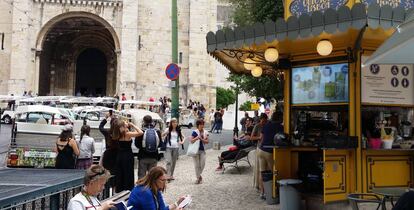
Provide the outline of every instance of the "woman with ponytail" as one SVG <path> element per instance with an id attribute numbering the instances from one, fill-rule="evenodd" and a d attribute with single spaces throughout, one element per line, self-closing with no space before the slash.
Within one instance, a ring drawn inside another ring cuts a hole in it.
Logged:
<path id="1" fill-rule="evenodd" d="M 80 153 L 76 164 L 76 168 L 79 169 L 87 169 L 92 165 L 93 159 L 93 154 L 95 151 L 94 139 L 88 135 L 90 135 L 90 126 L 88 125 L 83 125 L 81 129 L 81 134 L 80 138 L 78 142 Z"/>

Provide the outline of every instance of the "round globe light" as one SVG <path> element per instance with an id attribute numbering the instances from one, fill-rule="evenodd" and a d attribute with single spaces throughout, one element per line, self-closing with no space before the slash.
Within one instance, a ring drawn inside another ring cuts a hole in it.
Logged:
<path id="1" fill-rule="evenodd" d="M 244 62 L 244 68 L 248 70 L 252 70 L 256 65 L 256 62 L 251 59 L 252 58 L 248 58 L 244 60 L 245 64 Z"/>
<path id="2" fill-rule="evenodd" d="M 257 66 L 252 69 L 251 74 L 255 77 L 260 77 L 262 75 L 263 71 L 261 67 L 259 66 Z"/>
<path id="3" fill-rule="evenodd" d="M 278 50 L 274 48 L 269 48 L 265 50 L 264 56 L 266 61 L 269 62 L 273 62 L 277 61 L 279 54 Z"/>
<path id="4" fill-rule="evenodd" d="M 332 43 L 328 40 L 322 40 L 318 42 L 317 47 L 317 51 L 321 56 L 325 56 L 330 55 L 333 49 L 333 47 Z"/>

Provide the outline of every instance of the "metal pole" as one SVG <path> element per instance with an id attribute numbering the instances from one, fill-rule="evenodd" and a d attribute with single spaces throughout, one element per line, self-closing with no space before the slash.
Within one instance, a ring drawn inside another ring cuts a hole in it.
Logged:
<path id="1" fill-rule="evenodd" d="M 177 16 L 177 0 L 172 0 L 172 15 L 171 19 L 172 23 L 172 63 L 178 63 L 178 37 Z M 173 117 L 179 119 L 179 76 L 175 81 L 175 87 L 172 88 L 171 95 L 172 100 L 171 115 Z"/>
<path id="2" fill-rule="evenodd" d="M 239 133 L 238 124 L 238 99 L 239 89 L 237 84 L 236 87 L 235 92 L 236 96 L 235 113 L 235 125 L 233 131 L 233 136 L 237 136 L 238 138 L 238 131 Z M 233 144 L 235 144 L 235 140 L 233 138 Z"/>

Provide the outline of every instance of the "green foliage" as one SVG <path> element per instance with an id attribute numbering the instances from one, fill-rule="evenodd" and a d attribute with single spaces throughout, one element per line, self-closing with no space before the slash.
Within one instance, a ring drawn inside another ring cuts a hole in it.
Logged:
<path id="1" fill-rule="evenodd" d="M 234 22 L 237 26 L 241 26 L 241 27 L 254 24 L 256 22 L 264 22 L 269 19 L 274 21 L 278 18 L 283 18 L 283 4 L 282 0 L 228 0 L 234 7 L 234 12 L 232 17 Z"/>
<path id="2" fill-rule="evenodd" d="M 240 104 L 239 110 L 242 111 L 251 111 L 251 106 L 252 102 L 248 101 L 246 101 L 246 102 L 241 105 Z"/>
<path id="3" fill-rule="evenodd" d="M 228 106 L 229 105 L 234 103 L 236 98 L 236 96 L 232 89 L 226 89 L 219 87 L 217 87 L 216 92 L 216 107 L 219 108 L 227 108 Z"/>
<path id="4" fill-rule="evenodd" d="M 273 99 L 277 101 L 281 100 L 283 97 L 283 83 L 274 76 L 270 75 L 263 75 L 257 78 L 250 75 L 244 74 L 237 74 L 231 73 L 227 80 L 232 82 L 236 84 L 239 90 L 246 92 L 249 96 L 254 97 L 261 97 L 267 99 Z"/>
<path id="5" fill-rule="evenodd" d="M 269 19 L 274 21 L 278 18 L 283 18 L 284 12 L 283 4 L 282 0 L 228 0 L 234 6 L 233 17 L 233 21 L 236 25 L 241 27 L 251 25 L 257 22 L 264 22 Z M 262 97 L 268 99 L 282 100 L 283 96 L 283 83 L 278 80 L 275 76 L 266 75 L 256 78 L 250 75 L 241 75 L 231 74 L 227 80 L 234 82 L 239 88 L 241 90 L 253 97 Z"/>

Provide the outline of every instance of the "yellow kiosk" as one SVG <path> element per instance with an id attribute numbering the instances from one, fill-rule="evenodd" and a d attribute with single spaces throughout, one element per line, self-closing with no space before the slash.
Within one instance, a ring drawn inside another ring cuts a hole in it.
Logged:
<path id="1" fill-rule="evenodd" d="M 349 193 L 368 193 L 378 188 L 393 187 L 414 187 L 413 160 L 414 152 L 410 145 L 414 120 L 414 70 L 412 65 L 373 65 L 362 67 L 363 60 L 368 58 L 395 30 L 408 16 L 408 9 L 413 7 L 409 1 L 380 1 L 381 5 L 376 4 L 375 0 L 354 1 L 338 0 L 287 0 L 285 6 L 285 19 L 254 24 L 253 26 L 224 31 L 211 32 L 207 34 L 207 52 L 234 73 L 247 74 L 257 77 L 267 73 L 284 80 L 284 129 L 289 135 L 289 142 L 274 147 L 274 181 L 289 178 L 300 179 L 304 182 L 301 189 L 324 203 L 346 200 Z"/>

